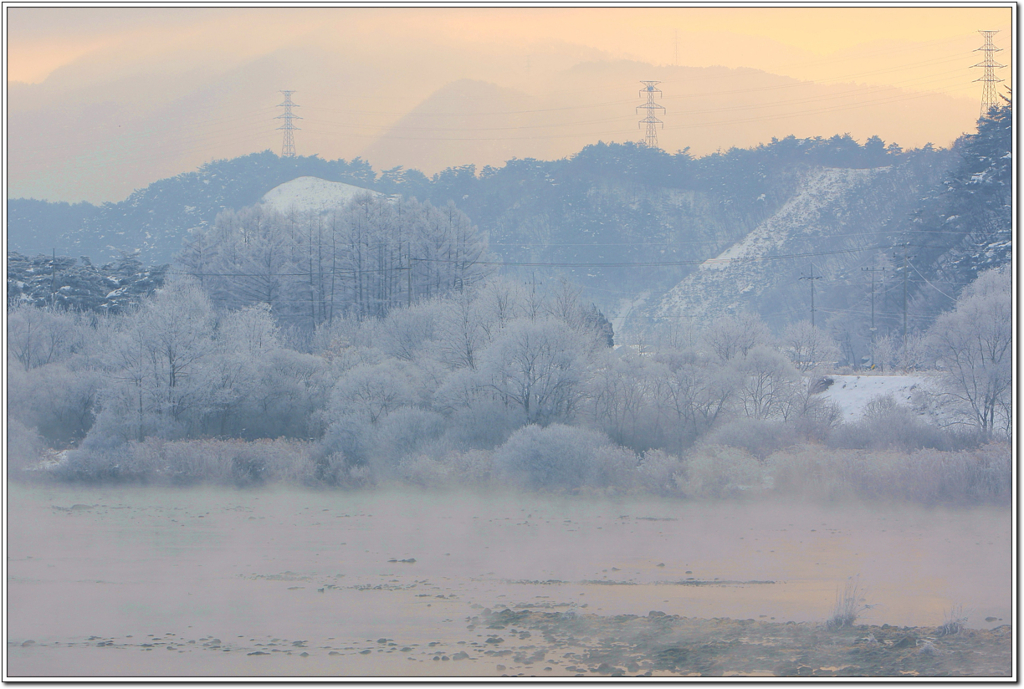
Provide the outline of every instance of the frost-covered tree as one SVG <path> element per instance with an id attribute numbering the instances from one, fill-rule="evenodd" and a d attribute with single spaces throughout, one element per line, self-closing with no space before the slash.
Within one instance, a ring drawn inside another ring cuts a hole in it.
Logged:
<path id="1" fill-rule="evenodd" d="M 962 412 L 972 425 L 985 434 L 992 433 L 1001 423 L 1008 432 L 1011 426 L 1011 393 L 1013 348 L 1011 275 L 1007 268 L 988 270 L 963 291 L 954 309 L 939 316 L 928 333 L 928 341 L 943 375 L 945 393 L 957 401 Z"/>
<path id="2" fill-rule="evenodd" d="M 478 386 L 493 394 L 504 404 L 520 409 L 525 422 L 544 424 L 572 419 L 582 398 L 585 372 L 585 362 L 581 355 L 588 347 L 588 336 L 573 329 L 564 323 L 549 317 L 536 320 L 525 318 L 511 321 L 482 353 L 479 369 Z"/>
<path id="3" fill-rule="evenodd" d="M 588 381 L 585 407 L 592 424 L 604 431 L 616 442 L 641 452 L 661 444 L 663 432 L 661 421 L 662 401 L 660 395 L 662 382 L 669 376 L 668 368 L 648 357 L 642 357 L 629 350 L 622 354 L 606 350 L 595 358 Z"/>
<path id="4" fill-rule="evenodd" d="M 114 441 L 141 440 L 150 435 L 165 437 L 181 437 L 193 432 L 208 410 L 214 391 L 210 382 L 208 365 L 214 354 L 214 314 L 209 300 L 195 281 L 186 278 L 170 281 L 136 312 L 125 316 L 104 361 L 105 377 L 109 382 L 98 394 L 100 412 L 90 436 L 103 435 L 102 442 Z"/>
<path id="5" fill-rule="evenodd" d="M 717 357 L 690 350 L 682 351 L 664 351 L 655 355 L 655 359 L 663 363 L 669 372 L 660 382 L 662 405 L 672 413 L 674 427 L 677 431 L 674 450 L 680 451 L 694 440 L 708 431 L 729 414 L 737 395 L 740 382 L 738 374 L 734 367 L 720 361 Z"/>
<path id="6" fill-rule="evenodd" d="M 41 308 L 24 304 L 18 304 L 8 310 L 7 327 L 7 342 L 9 356 L 13 356 L 17 363 L 26 370 L 65 359 L 83 346 L 83 337 L 82 316 L 73 312 L 57 308 L 45 307 Z"/>
<path id="7" fill-rule="evenodd" d="M 744 356 L 753 348 L 759 346 L 773 346 L 774 340 L 768 328 L 757 314 L 745 312 L 735 316 L 723 316 L 715 319 L 701 335 L 701 343 L 704 348 L 715 355 L 722 361 L 730 361 L 735 358 Z"/>
<path id="8" fill-rule="evenodd" d="M 826 332 L 812 325 L 809 321 L 800 321 L 787 327 L 782 336 L 781 343 L 785 348 L 790 360 L 799 372 L 806 374 L 817 369 L 826 370 L 831 369 L 840 356 L 840 348 Z"/>
<path id="9" fill-rule="evenodd" d="M 382 318 L 395 309 L 469 289 L 490 275 L 486 239 L 463 213 L 450 204 L 442 208 L 411 200 L 367 194 L 354 198 L 347 206 L 316 212 L 279 213 L 260 205 L 221 213 L 211 230 L 192 232 L 178 261 L 187 273 L 199 279 L 218 305 L 233 309 L 258 302 L 270 305 L 276 318 L 310 331 L 337 318 Z"/>
<path id="10" fill-rule="evenodd" d="M 738 392 L 746 416 L 759 420 L 786 415 L 787 407 L 792 402 L 794 394 L 798 391 L 799 375 L 797 371 L 783 355 L 762 345 L 758 345 L 749 350 L 747 354 L 735 360 L 734 365 L 740 380 Z"/>

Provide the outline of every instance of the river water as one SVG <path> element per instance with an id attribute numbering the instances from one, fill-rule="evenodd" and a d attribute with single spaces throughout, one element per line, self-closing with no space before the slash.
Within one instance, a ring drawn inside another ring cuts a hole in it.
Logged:
<path id="1" fill-rule="evenodd" d="M 500 674 L 491 632 L 476 620 L 487 608 L 643 616 L 654 610 L 688 617 L 820 622 L 828 618 L 838 593 L 855 584 L 864 624 L 940 625 L 955 606 L 961 606 L 971 628 L 991 628 L 1011 621 L 1011 510 L 992 507 L 941 509 L 873 504 L 816 505 L 759 500 L 704 503 L 654 499 L 376 490 L 357 492 L 280 489 L 43 486 L 8 484 L 8 673 L 9 677 L 175 676 L 440 676 Z M 560 674 L 556 660 L 547 673 Z"/>

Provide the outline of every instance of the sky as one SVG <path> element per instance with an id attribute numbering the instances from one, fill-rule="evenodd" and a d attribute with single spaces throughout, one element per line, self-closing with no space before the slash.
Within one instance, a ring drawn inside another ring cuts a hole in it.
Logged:
<path id="1" fill-rule="evenodd" d="M 661 80 L 659 145 L 670 151 L 688 147 L 698 156 L 733 146 L 753 146 L 776 135 L 823 136 L 848 132 L 860 141 L 873 133 L 907 147 L 948 144 L 974 126 L 981 98 L 980 29 L 997 30 L 998 62 L 1011 66 L 1012 9 L 1002 6 L 818 7 L 419 8 L 6 7 L 10 195 L 64 200 L 115 201 L 159 178 L 190 170 L 210 160 L 281 147 L 279 89 L 295 89 L 298 154 L 367 159 L 378 171 L 401 164 L 430 174 L 453 164 L 499 165 L 510 156 L 563 157 L 592 142 L 642 140 L 637 113 L 640 79 Z M 1010 67 L 997 71 L 1009 86 Z"/>

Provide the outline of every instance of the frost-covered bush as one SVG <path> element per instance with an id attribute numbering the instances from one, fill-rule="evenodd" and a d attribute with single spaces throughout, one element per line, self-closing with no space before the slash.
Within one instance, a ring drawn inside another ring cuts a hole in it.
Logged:
<path id="1" fill-rule="evenodd" d="M 371 464 L 376 472 L 385 471 L 401 459 L 424 450 L 427 445 L 435 443 L 445 431 L 445 419 L 440 413 L 415 407 L 401 407 L 379 421 L 373 429 L 370 453 Z"/>
<path id="2" fill-rule="evenodd" d="M 27 426 L 35 428 L 41 437 L 53 447 L 65 447 L 83 439 L 94 422 L 94 403 L 102 378 L 98 371 L 82 370 L 62 362 L 39 366 L 28 370 L 12 365 L 8 370 L 8 419 L 18 420 Z"/>
<path id="3" fill-rule="evenodd" d="M 594 486 L 612 488 L 620 490 L 630 490 L 637 483 L 637 475 L 638 457 L 631 449 L 614 444 L 597 447 L 592 458 L 589 479 L 589 483 Z"/>
<path id="4" fill-rule="evenodd" d="M 314 448 L 309 442 L 287 439 L 249 441 L 208 439 L 168 441 L 157 438 L 148 438 L 143 441 L 131 441 L 116 447 L 100 450 L 83 448 L 68 453 L 68 460 L 54 471 L 60 479 L 98 481 L 106 480 L 190 484 L 206 482 L 247 486 L 276 482 L 310 485 L 318 482 Z"/>
<path id="5" fill-rule="evenodd" d="M 644 491 L 660 495 L 678 495 L 685 485 L 686 477 L 686 467 L 681 458 L 676 455 L 667 453 L 662 450 L 652 450 L 644 452 L 636 469 L 636 480 L 638 487 Z"/>
<path id="6" fill-rule="evenodd" d="M 494 454 L 494 470 L 498 481 L 518 486 L 534 488 L 569 489 L 590 485 L 601 485 L 617 472 L 622 460 L 620 456 L 598 452 L 615 449 L 606 435 L 596 431 L 553 423 L 545 428 L 532 423 L 516 431 Z"/>
<path id="7" fill-rule="evenodd" d="M 762 466 L 754 456 L 742 448 L 702 444 L 690 452 L 686 459 L 686 493 L 694 497 L 711 498 L 727 497 L 745 492 L 762 490 L 764 483 L 764 472 Z"/>
<path id="8" fill-rule="evenodd" d="M 847 450 L 830 450 L 817 446 L 805 446 L 773 455 L 769 460 L 776 492 L 787 495 L 797 495 L 807 498 L 828 500 L 854 497 L 859 499 L 893 501 L 908 501 L 925 504 L 966 504 L 984 502 L 1001 502 L 1009 499 L 1011 490 L 1010 449 L 1007 444 L 992 444 L 970 451 L 951 452 L 927 449 L 904 452 L 889 450 L 869 451 Z"/>
<path id="9" fill-rule="evenodd" d="M 802 445 L 775 453 L 766 460 L 772 478 L 773 490 L 778 493 L 822 500 L 834 500 L 854 495 L 853 475 L 864 471 L 857 466 L 862 460 L 863 454 L 829 450 L 818 445 Z"/>
<path id="10" fill-rule="evenodd" d="M 514 431 L 523 425 L 522 413 L 518 408 L 507 405 L 487 394 L 481 394 L 473 397 L 471 402 L 452 411 L 449 417 L 449 426 L 446 437 L 454 446 L 488 450 L 499 446 L 509 439 Z"/>
<path id="11" fill-rule="evenodd" d="M 451 452 L 438 457 L 433 457 L 426 454 L 419 454 L 405 458 L 399 462 L 395 472 L 400 481 L 423 487 L 432 488 L 475 488 L 489 485 L 491 476 L 492 453 L 479 450 L 471 450 L 467 452 Z"/>
<path id="12" fill-rule="evenodd" d="M 45 446 L 42 439 L 35 430 L 16 420 L 8 419 L 7 428 L 7 439 L 6 452 L 8 475 L 9 477 L 38 462 Z"/>
<path id="13" fill-rule="evenodd" d="M 917 449 L 928 448 L 945 450 L 951 447 L 950 437 L 940 429 L 924 421 L 909 407 L 897 403 L 891 394 L 877 396 L 867 403 L 862 420 L 838 427 L 830 436 L 830 446 L 847 449 L 870 449 L 874 450 L 891 449 L 909 452 Z"/>
<path id="14" fill-rule="evenodd" d="M 762 460 L 773 452 L 797 443 L 797 429 L 792 425 L 780 421 L 749 418 L 741 418 L 718 426 L 704 437 L 703 444 L 738 448 Z"/>

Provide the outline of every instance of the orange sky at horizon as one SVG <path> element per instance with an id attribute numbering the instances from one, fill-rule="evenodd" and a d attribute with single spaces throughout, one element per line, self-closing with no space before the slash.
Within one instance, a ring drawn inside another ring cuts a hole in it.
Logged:
<path id="1" fill-rule="evenodd" d="M 309 40 L 329 45 L 333 36 L 344 36 L 357 23 L 365 31 L 380 31 L 413 37 L 424 34 L 453 41 L 505 45 L 510 51 L 549 40 L 606 52 L 609 57 L 669 65 L 752 67 L 800 79 L 823 82 L 853 74 L 871 83 L 963 94 L 965 89 L 923 79 L 917 86 L 897 70 L 884 70 L 888 60 L 913 65 L 915 49 L 931 56 L 941 43 L 971 40 L 980 47 L 979 29 L 996 29 L 1001 58 L 1010 58 L 1011 7 L 822 7 L 530 8 L 59 8 L 8 8 L 8 82 L 39 83 L 60 68 L 90 57 L 116 52 L 122 59 L 159 54 L 167 65 L 199 46 L 215 47 L 225 59 L 254 57 L 295 41 Z M 880 67 L 863 76 L 864 61 Z"/>
<path id="2" fill-rule="evenodd" d="M 133 190 L 216 159 L 280 148 L 278 89 L 295 90 L 301 119 L 296 144 L 300 155 L 367 160 L 380 170 L 400 165 L 429 174 L 457 165 L 495 166 L 517 157 L 552 159 L 572 155 L 590 143 L 636 141 L 641 137 L 636 109 L 639 80 L 660 80 L 659 102 L 665 109 L 659 142 L 666 150 L 689 149 L 695 155 L 767 142 L 773 137 L 848 134 L 861 141 L 874 134 L 909 149 L 929 143 L 944 148 L 976 124 L 981 98 L 982 29 L 997 30 L 999 93 L 1013 86 L 1014 5 L 1003 2 L 985 6 L 819 7 L 455 7 L 159 7 L 5 6 L 7 57 L 8 193 L 18 196 L 97 202 L 121 199 Z"/>

